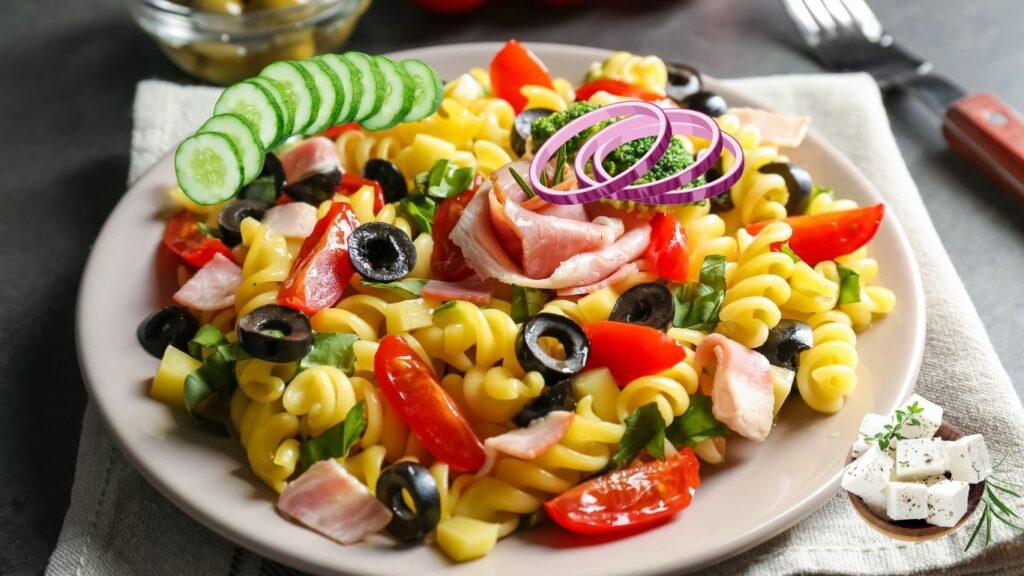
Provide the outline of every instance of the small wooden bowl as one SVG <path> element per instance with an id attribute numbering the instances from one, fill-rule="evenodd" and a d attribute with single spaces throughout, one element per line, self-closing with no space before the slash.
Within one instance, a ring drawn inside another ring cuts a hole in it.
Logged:
<path id="1" fill-rule="evenodd" d="M 849 497 L 854 508 L 863 519 L 873 528 L 884 535 L 900 540 L 915 542 L 931 540 L 944 536 L 961 527 L 968 519 L 977 507 L 981 500 L 985 489 L 985 481 L 970 485 L 967 512 L 954 527 L 942 527 L 929 524 L 923 520 L 914 520 L 894 521 L 878 516 L 866 505 L 860 497 L 848 492 Z M 935 435 L 947 441 L 954 441 L 963 437 L 964 433 L 954 425 L 944 422 Z M 852 451 L 847 460 L 847 464 L 853 461 Z"/>

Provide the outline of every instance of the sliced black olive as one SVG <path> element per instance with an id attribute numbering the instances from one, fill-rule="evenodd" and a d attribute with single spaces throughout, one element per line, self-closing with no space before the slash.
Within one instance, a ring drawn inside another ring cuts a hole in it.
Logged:
<path id="1" fill-rule="evenodd" d="M 397 202 L 408 195 L 408 186 L 404 175 L 393 163 L 382 159 L 371 159 L 364 165 L 363 176 L 368 179 L 375 181 L 381 186 L 385 202 Z"/>
<path id="2" fill-rule="evenodd" d="M 710 206 L 710 213 L 715 214 L 726 212 L 734 208 L 734 204 L 731 195 L 731 189 L 709 198 Z M 720 160 L 704 175 L 707 182 L 712 182 L 722 177 L 723 173 Z"/>
<path id="3" fill-rule="evenodd" d="M 295 200 L 316 205 L 333 197 L 341 181 L 342 173 L 339 167 L 333 167 L 327 170 L 309 175 L 294 183 L 287 183 L 282 189 L 285 194 Z"/>
<path id="4" fill-rule="evenodd" d="M 313 341 L 312 329 L 308 318 L 304 313 L 284 306 L 274 304 L 257 308 L 239 319 L 237 330 L 238 340 L 243 349 L 254 357 L 269 361 L 281 363 L 299 360 L 309 352 Z"/>
<path id="5" fill-rule="evenodd" d="M 675 314 L 675 298 L 665 285 L 655 282 L 648 282 L 633 286 L 620 295 L 611 312 L 609 319 L 613 321 L 636 324 L 647 326 L 660 330 L 666 330 L 671 324 Z"/>
<path id="6" fill-rule="evenodd" d="M 381 222 L 371 222 L 360 226 L 353 232 L 348 241 L 349 258 L 355 270 L 364 278 L 379 282 L 389 282 L 405 277 L 415 267 L 417 258 L 415 246 L 407 233 L 392 225 Z"/>
<path id="7" fill-rule="evenodd" d="M 572 412 L 576 407 L 576 400 L 571 391 L 571 383 L 568 379 L 561 382 L 545 387 L 541 394 L 530 402 L 517 414 L 512 418 L 512 422 L 519 427 L 527 427 L 532 421 L 545 416 L 552 412 L 561 410 Z"/>
<path id="8" fill-rule="evenodd" d="M 549 313 L 539 313 L 525 322 L 516 338 L 515 347 L 517 358 L 524 370 L 540 372 L 546 380 L 557 382 L 570 377 L 581 371 L 585 364 L 589 353 L 590 342 L 582 328 L 570 319 L 560 315 Z M 539 339 L 546 337 L 553 338 L 561 344 L 565 353 L 565 359 L 555 358 L 546 351 Z"/>
<path id="9" fill-rule="evenodd" d="M 168 344 L 186 352 L 188 351 L 188 343 L 195 335 L 199 327 L 197 320 L 184 308 L 173 306 L 169 306 L 153 313 L 141 322 L 137 329 L 137 338 L 144 349 L 154 357 L 161 359 Z"/>
<path id="10" fill-rule="evenodd" d="M 787 162 L 771 162 L 759 168 L 759 172 L 766 174 L 775 174 L 781 176 L 785 181 L 788 193 L 788 198 L 786 206 L 787 213 L 791 215 L 802 214 L 805 210 L 807 201 L 810 197 L 814 183 L 809 173 L 801 166 Z"/>
<path id="11" fill-rule="evenodd" d="M 381 472 L 376 485 L 376 496 L 393 514 L 391 522 L 386 526 L 386 530 L 400 541 L 409 542 L 421 540 L 435 528 L 439 522 L 441 513 L 438 487 L 434 478 L 426 468 L 413 462 L 399 462 L 388 467 Z M 413 505 L 411 509 L 406 502 L 402 492 L 407 493 Z"/>
<path id="12" fill-rule="evenodd" d="M 241 222 L 246 218 L 262 219 L 267 209 L 271 207 L 269 203 L 258 200 L 248 199 L 236 199 L 222 209 L 218 216 L 218 227 L 221 233 L 223 241 L 229 246 L 235 246 L 241 242 Z"/>
<path id="13" fill-rule="evenodd" d="M 679 103 L 683 107 L 700 112 L 712 117 L 719 117 L 727 112 L 728 106 L 725 99 L 716 93 L 702 90 L 691 95 Z"/>
<path id="14" fill-rule="evenodd" d="M 264 163 L 260 177 L 269 176 L 273 177 L 276 188 L 279 192 L 283 187 L 286 180 L 284 169 L 277 156 L 271 152 L 267 152 L 265 156 Z"/>
<path id="15" fill-rule="evenodd" d="M 702 89 L 702 80 L 700 72 L 697 69 L 687 65 L 674 63 L 667 63 L 668 77 L 667 95 L 677 103 L 679 103 Z"/>
<path id="16" fill-rule="evenodd" d="M 805 322 L 794 320 L 784 319 L 769 331 L 768 337 L 764 344 L 755 350 L 767 358 L 770 364 L 796 371 L 799 365 L 799 354 L 813 346 L 813 335 L 811 327 Z"/>
<path id="17" fill-rule="evenodd" d="M 510 134 L 510 143 L 513 150 L 520 157 L 526 153 L 526 143 L 531 134 L 531 128 L 534 122 L 541 118 L 546 117 L 556 112 L 554 110 L 543 108 L 533 108 L 522 111 L 515 119 Z"/>

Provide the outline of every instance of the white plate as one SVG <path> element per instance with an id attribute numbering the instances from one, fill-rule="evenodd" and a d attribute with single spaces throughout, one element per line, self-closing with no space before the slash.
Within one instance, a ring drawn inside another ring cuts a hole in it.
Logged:
<path id="1" fill-rule="evenodd" d="M 579 538 L 549 527 L 506 538 L 484 559 L 461 565 L 450 564 L 434 546 L 393 549 L 380 542 L 343 547 L 281 518 L 273 508 L 273 494 L 252 475 L 237 439 L 219 439 L 195 431 L 186 416 L 150 399 L 146 393 L 158 362 L 144 352 L 135 339 L 136 326 L 147 314 L 168 303 L 174 285 L 172 264 L 155 258 L 168 212 L 167 190 L 175 183 L 171 156 L 166 156 L 127 193 L 108 219 L 90 255 L 79 296 L 77 338 L 82 370 L 91 395 L 123 452 L 157 489 L 193 518 L 250 550 L 304 570 L 321 574 L 522 574 L 537 570 L 559 576 L 656 573 L 691 569 L 725 559 L 776 535 L 818 509 L 838 488 L 841 468 L 861 417 L 867 412 L 887 412 L 909 393 L 918 374 L 924 338 L 924 300 L 917 267 L 904 233 L 889 211 L 871 248 L 881 266 L 881 281 L 895 292 L 898 304 L 894 312 L 860 337 L 859 385 L 841 412 L 831 417 L 812 413 L 797 398 L 787 404 L 779 425 L 762 446 L 730 439 L 728 466 L 705 468 L 703 483 L 690 507 L 668 524 L 628 538 L 604 542 Z M 862 204 L 880 203 L 881 197 L 850 161 L 813 133 L 792 157 L 822 182 Z M 485 65 L 499 47 L 497 43 L 452 45 L 404 52 L 396 56 L 422 58 L 449 79 L 471 67 Z M 605 58 L 609 52 L 591 48 L 533 43 L 532 47 L 555 74 L 578 79 L 591 61 Z M 751 99 L 710 80 L 706 83 L 734 105 L 757 105 Z"/>

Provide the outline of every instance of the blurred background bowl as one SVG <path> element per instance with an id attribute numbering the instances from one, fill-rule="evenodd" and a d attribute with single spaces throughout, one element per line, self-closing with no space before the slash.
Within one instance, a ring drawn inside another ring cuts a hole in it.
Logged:
<path id="1" fill-rule="evenodd" d="M 155 40 L 163 52 L 179 67 L 204 81 L 224 85 L 255 75 L 266 65 L 277 60 L 307 58 L 318 54 L 336 51 L 348 39 L 372 0 L 178 0 L 125 0 L 136 23 Z"/>

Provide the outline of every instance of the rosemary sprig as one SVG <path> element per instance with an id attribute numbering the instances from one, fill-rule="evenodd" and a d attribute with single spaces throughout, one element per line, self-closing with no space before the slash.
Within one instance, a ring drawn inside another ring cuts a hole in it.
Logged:
<path id="1" fill-rule="evenodd" d="M 902 428 L 904 424 L 916 425 L 920 425 L 920 421 L 917 416 L 923 412 L 923 410 L 916 401 L 904 410 L 896 410 L 895 415 L 895 423 L 886 424 L 883 428 L 886 431 L 877 433 L 872 436 L 866 436 L 865 439 L 868 442 L 876 441 L 880 449 L 887 450 L 892 442 L 902 440 Z"/>
<path id="2" fill-rule="evenodd" d="M 549 176 L 546 170 L 541 172 L 540 181 L 546 187 L 550 187 L 561 182 L 564 176 L 564 169 L 567 155 L 566 148 L 563 146 L 558 149 L 555 160 L 556 166 L 553 176 L 549 177 Z"/>
<path id="3" fill-rule="evenodd" d="M 512 176 L 524 192 L 528 198 L 534 198 L 536 194 L 530 185 L 521 174 L 518 173 L 515 169 L 510 167 L 509 169 Z"/>
<path id="4" fill-rule="evenodd" d="M 982 499 L 983 506 L 981 515 L 964 549 L 966 552 L 972 546 L 984 525 L 985 529 L 985 546 L 991 542 L 992 522 L 994 518 L 1007 526 L 1020 532 L 1024 532 L 1024 526 L 1019 525 L 1024 519 L 1008 505 L 998 493 L 999 492 L 1019 499 L 1020 495 L 1014 488 L 1021 489 L 1018 485 L 1006 481 L 994 474 L 1005 461 L 1006 455 L 993 468 L 993 472 L 985 480 L 985 489 Z"/>

